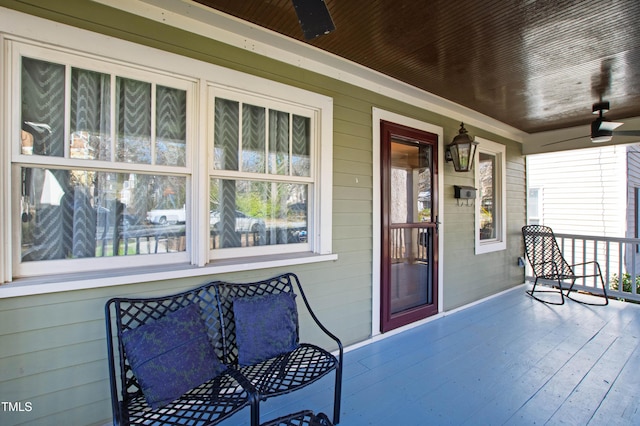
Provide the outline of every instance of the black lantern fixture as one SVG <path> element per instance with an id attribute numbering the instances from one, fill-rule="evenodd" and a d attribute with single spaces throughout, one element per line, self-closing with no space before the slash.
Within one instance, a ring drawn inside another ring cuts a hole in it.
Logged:
<path id="1" fill-rule="evenodd" d="M 468 131 L 464 128 L 464 124 L 461 122 L 459 133 L 453 140 L 451 144 L 447 146 L 446 153 L 446 161 L 453 161 L 454 165 L 455 171 L 460 172 L 466 172 L 470 171 L 473 165 L 473 160 L 475 155 L 476 147 L 479 143 L 474 141 L 474 139 L 468 135 Z"/>

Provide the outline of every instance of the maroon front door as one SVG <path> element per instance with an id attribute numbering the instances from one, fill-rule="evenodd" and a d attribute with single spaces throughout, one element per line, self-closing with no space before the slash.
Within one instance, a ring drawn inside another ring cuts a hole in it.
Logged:
<path id="1" fill-rule="evenodd" d="M 437 193 L 437 135 L 417 129 L 383 121 L 381 128 L 381 162 L 382 207 L 381 282 L 381 331 L 385 332 L 435 314 L 438 308 L 437 279 L 438 242 Z"/>

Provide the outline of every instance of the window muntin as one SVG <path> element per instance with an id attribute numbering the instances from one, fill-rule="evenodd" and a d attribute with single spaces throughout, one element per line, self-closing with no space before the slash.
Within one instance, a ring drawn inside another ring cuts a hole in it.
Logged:
<path id="1" fill-rule="evenodd" d="M 237 255 L 239 248 L 244 255 L 275 252 L 310 251 L 312 246 L 308 237 L 312 214 L 311 206 L 315 195 L 315 187 L 312 166 L 314 111 L 290 105 L 284 105 L 273 100 L 266 100 L 261 104 L 254 99 L 248 99 L 240 94 L 216 90 L 213 94 L 214 122 L 213 141 L 213 166 L 210 170 L 211 258 L 223 258 Z M 239 225 L 240 215 L 257 227 L 253 230 Z"/>
<path id="2" fill-rule="evenodd" d="M 480 138 L 475 138 L 480 143 L 477 148 L 475 160 L 475 179 L 478 190 L 478 197 L 475 204 L 475 254 L 482 254 L 506 249 L 506 146 Z"/>
<path id="3" fill-rule="evenodd" d="M 100 63 L 102 71 L 96 71 L 97 65 L 93 60 L 70 54 L 45 54 L 31 46 L 16 44 L 15 69 L 20 82 L 14 105 L 21 105 L 13 133 L 20 135 L 14 155 L 13 176 L 18 182 L 13 197 L 19 225 L 13 227 L 19 248 L 13 250 L 14 276 L 40 275 L 44 273 L 66 272 L 150 264 L 154 262 L 149 255 L 173 253 L 174 262 L 187 262 L 186 239 L 188 186 L 187 125 L 187 96 L 194 86 L 193 82 L 137 70 L 128 76 L 128 67 Z M 148 215 L 164 202 L 174 204 L 181 220 L 160 223 L 148 221 Z"/>

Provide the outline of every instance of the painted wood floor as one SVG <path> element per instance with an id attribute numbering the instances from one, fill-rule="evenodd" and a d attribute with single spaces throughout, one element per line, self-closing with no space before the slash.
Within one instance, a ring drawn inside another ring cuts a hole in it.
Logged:
<path id="1" fill-rule="evenodd" d="M 345 353 L 341 426 L 379 425 L 552 425 L 640 425 L 640 306 L 616 301 L 605 307 L 586 306 L 569 300 L 562 306 L 549 306 L 531 299 L 520 287 L 496 297 L 407 331 Z M 262 407 L 262 421 L 306 408 L 331 414 L 331 377 L 297 392 L 267 401 Z M 248 412 L 237 414 L 222 424 L 226 426 L 247 424 Z"/>

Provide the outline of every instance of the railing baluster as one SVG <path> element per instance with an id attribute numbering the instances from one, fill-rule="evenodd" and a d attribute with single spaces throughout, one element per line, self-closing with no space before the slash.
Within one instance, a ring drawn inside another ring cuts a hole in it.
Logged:
<path id="1" fill-rule="evenodd" d="M 636 278 L 636 253 L 635 246 L 633 246 L 631 252 L 631 259 L 632 257 L 631 266 L 631 270 L 630 289 L 632 295 L 637 295 Z"/>
<path id="2" fill-rule="evenodd" d="M 619 294 L 623 294 L 623 281 L 624 277 L 623 272 L 623 266 L 624 262 L 619 261 L 618 264 L 618 288 L 617 290 Z M 619 243 L 619 259 L 623 259 L 623 247 L 622 243 Z"/>
<path id="3" fill-rule="evenodd" d="M 610 280 L 609 276 L 610 270 L 610 242 L 606 240 L 605 245 L 606 249 L 605 256 L 606 261 L 604 266 L 605 274 L 605 278 L 604 276 L 605 283 L 607 290 L 610 290 Z"/>

